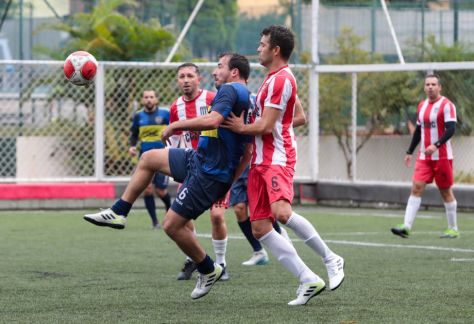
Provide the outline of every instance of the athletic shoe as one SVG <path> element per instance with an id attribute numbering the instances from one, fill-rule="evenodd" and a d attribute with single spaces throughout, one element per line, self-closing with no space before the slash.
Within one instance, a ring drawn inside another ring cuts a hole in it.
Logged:
<path id="1" fill-rule="evenodd" d="M 321 293 L 326 287 L 325 283 L 320 277 L 319 280 L 315 282 L 305 283 L 300 284 L 297 290 L 297 297 L 296 299 L 289 302 L 288 305 L 294 306 L 297 305 L 304 305 L 313 297 Z"/>
<path id="2" fill-rule="evenodd" d="M 344 267 L 345 263 L 343 258 L 337 255 L 334 256 L 336 257 L 333 257 L 325 263 L 327 270 L 329 278 L 329 286 L 331 290 L 336 290 L 342 283 L 345 277 L 344 272 Z"/>
<path id="3" fill-rule="evenodd" d="M 202 297 L 206 295 L 211 289 L 215 282 L 219 280 L 223 272 L 223 268 L 218 264 L 214 263 L 214 271 L 208 274 L 199 273 L 197 283 L 194 289 L 191 294 L 192 299 L 197 299 Z"/>
<path id="4" fill-rule="evenodd" d="M 187 258 L 180 273 L 178 274 L 177 279 L 178 280 L 190 280 L 192 277 L 193 272 L 196 271 L 197 267 L 196 263 L 192 260 Z"/>
<path id="5" fill-rule="evenodd" d="M 444 231 L 444 233 L 439 237 L 442 238 L 459 238 L 460 236 L 460 235 L 459 231 L 454 229 L 448 228 L 448 229 Z"/>
<path id="6" fill-rule="evenodd" d="M 219 280 L 222 281 L 228 281 L 230 278 L 230 276 L 225 265 L 224 264 L 220 264 L 223 269 L 222 274 Z"/>
<path id="7" fill-rule="evenodd" d="M 254 252 L 252 256 L 249 260 L 243 262 L 242 265 L 250 266 L 257 265 L 266 265 L 269 261 L 268 255 L 266 251 L 262 248 L 262 250 Z"/>
<path id="8" fill-rule="evenodd" d="M 410 234 L 410 230 L 405 226 L 403 225 L 405 224 L 400 224 L 393 228 L 391 228 L 391 232 L 394 234 L 404 238 L 408 238 Z"/>
<path id="9" fill-rule="evenodd" d="M 123 229 L 126 224 L 126 219 L 123 215 L 118 215 L 109 208 L 101 211 L 99 213 L 91 214 L 86 214 L 84 217 L 85 220 L 95 225 L 100 226 L 105 226 L 117 229 Z"/>
<path id="10" fill-rule="evenodd" d="M 153 231 L 154 230 L 160 230 L 161 229 L 161 225 L 159 223 L 152 226 Z"/>

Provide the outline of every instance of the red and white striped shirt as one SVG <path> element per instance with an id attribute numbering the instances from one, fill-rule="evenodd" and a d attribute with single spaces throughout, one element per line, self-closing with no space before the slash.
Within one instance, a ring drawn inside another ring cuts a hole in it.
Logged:
<path id="1" fill-rule="evenodd" d="M 192 101 L 186 101 L 183 96 L 180 97 L 174 101 L 170 108 L 170 123 L 179 120 L 186 120 L 208 114 L 208 108 L 215 96 L 215 93 L 207 90 L 200 90 L 197 96 Z M 198 144 L 200 132 L 198 131 L 177 131 L 173 134 L 181 137 L 181 147 L 190 148 L 196 149 Z"/>
<path id="2" fill-rule="evenodd" d="M 436 101 L 431 103 L 428 99 L 420 102 L 418 106 L 418 114 L 417 125 L 421 125 L 421 143 L 418 158 L 422 160 L 441 160 L 445 159 L 452 160 L 453 156 L 452 148 L 450 140 L 449 140 L 431 155 L 427 155 L 424 153 L 426 148 L 430 145 L 436 143 L 442 136 L 445 131 L 445 123 L 453 121 L 456 122 L 456 110 L 454 105 L 450 100 L 443 96 L 442 96 Z"/>
<path id="3" fill-rule="evenodd" d="M 293 128 L 293 118 L 294 114 L 297 88 L 295 77 L 287 65 L 272 73 L 268 74 L 259 89 L 256 98 L 255 117 L 257 121 L 263 115 L 264 107 L 269 107 L 280 110 L 280 115 L 271 134 L 259 135 L 255 136 L 252 161 L 252 165 L 280 165 L 294 169 L 296 164 L 297 152 L 296 140 Z"/>

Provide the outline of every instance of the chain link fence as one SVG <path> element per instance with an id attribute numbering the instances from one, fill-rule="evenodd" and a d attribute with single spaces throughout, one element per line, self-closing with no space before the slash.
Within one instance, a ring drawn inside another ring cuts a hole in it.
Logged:
<path id="1" fill-rule="evenodd" d="M 0 182 L 17 182 L 127 180 L 137 162 L 128 156 L 128 137 L 133 113 L 140 108 L 140 100 L 143 89 L 153 89 L 157 91 L 161 107 L 169 107 L 174 99 L 180 95 L 175 76 L 178 64 L 101 62 L 96 84 L 89 87 L 74 87 L 63 78 L 61 62 L 41 61 L 1 61 L 0 66 Z M 410 182 L 412 171 L 404 166 L 403 157 L 411 139 L 410 130 L 416 117 L 416 103 L 424 97 L 422 89 L 424 71 L 360 72 L 340 71 L 337 66 L 321 66 L 317 68 L 319 75 L 319 138 L 309 138 L 309 124 L 296 129 L 298 147 L 297 180 Z M 451 67 L 445 76 L 449 77 L 443 88 L 457 107 L 459 128 L 454 139 L 455 175 L 457 183 L 473 183 L 474 177 L 471 126 L 469 116 L 472 112 L 471 101 L 468 97 L 470 80 L 474 80 L 473 70 L 466 70 L 465 63 L 451 63 L 460 68 Z M 310 67 L 295 64 L 292 68 L 298 82 L 298 92 L 308 117 L 313 111 L 309 105 L 310 83 Z M 252 92 L 256 92 L 266 73 L 258 64 L 253 64 L 248 86 Z M 203 78 L 201 88 L 214 89 L 212 73 L 216 63 L 199 63 Z M 386 109 L 391 103 L 384 102 L 384 93 L 400 90 L 400 101 L 394 112 Z M 311 161 L 311 150 L 316 140 L 319 152 L 318 161 Z M 357 150 L 354 155 L 351 134 L 355 123 Z M 312 179 L 313 168 L 317 168 L 318 179 Z M 354 89 L 356 95 L 354 108 L 353 99 Z M 351 108 L 357 109 L 355 116 Z M 403 91 L 413 91 L 403 95 Z"/>
<path id="2" fill-rule="evenodd" d="M 142 91 L 146 89 L 154 89 L 158 95 L 160 107 L 168 107 L 180 94 L 176 81 L 176 69 L 179 64 L 101 62 L 95 84 L 89 87 L 81 87 L 73 86 L 65 80 L 62 70 L 62 62 L 44 61 L 0 61 L 0 162 L 0 182 L 93 181 L 101 180 L 122 181 L 128 178 L 137 162 L 128 156 L 128 137 L 133 113 L 139 109 Z M 309 107 L 309 68 L 305 66 L 293 66 L 292 68 L 298 82 L 299 95 L 306 111 Z M 199 63 L 203 79 L 200 87 L 213 90 L 212 71 L 217 63 Z M 265 75 L 265 71 L 258 65 L 254 63 L 248 85 L 250 91 L 256 92 Z M 311 173 L 311 164 L 305 159 L 299 159 L 303 162 L 297 164 L 297 174 L 301 177 L 308 177 Z M 307 143 L 308 127 L 303 125 L 296 132 L 300 142 Z M 299 146 L 299 152 L 308 152 L 307 147 L 303 144 Z"/>
<path id="3" fill-rule="evenodd" d="M 471 148 L 474 143 L 472 123 L 474 112 L 472 104 L 474 97 L 470 89 L 474 78 L 474 64 L 469 62 L 449 63 L 417 63 L 402 65 L 392 65 L 388 64 L 320 66 L 315 68 L 319 73 L 319 121 L 320 125 L 319 148 L 319 180 L 360 182 L 407 183 L 412 179 L 414 160 L 410 169 L 404 165 L 404 157 L 409 146 L 416 123 L 418 103 L 426 98 L 423 89 L 425 74 L 435 72 L 441 76 L 442 94 L 447 97 L 456 105 L 457 121 L 456 135 L 452 138 L 454 161 L 453 165 L 456 184 L 474 185 L 474 153 Z"/>

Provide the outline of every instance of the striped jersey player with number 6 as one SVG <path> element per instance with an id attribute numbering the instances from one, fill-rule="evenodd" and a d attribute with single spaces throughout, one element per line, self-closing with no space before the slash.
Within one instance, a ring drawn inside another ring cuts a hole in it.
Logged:
<path id="1" fill-rule="evenodd" d="M 312 249 L 322 257 L 328 271 L 330 289 L 335 290 L 340 286 L 344 278 L 344 260 L 329 249 L 312 224 L 307 220 L 293 211 L 291 206 L 293 199 L 293 179 L 296 160 L 296 141 L 293 127 L 296 98 L 296 80 L 289 67 L 288 62 L 294 47 L 294 35 L 287 27 L 274 25 L 262 30 L 258 51 L 260 64 L 268 68 L 268 73 L 258 91 L 256 99 L 256 122 L 246 125 L 242 119 L 232 114 L 224 121 L 224 126 L 237 133 L 254 136 L 253 155 L 248 178 L 248 198 L 252 231 L 255 237 L 298 279 L 300 284 L 297 290 L 297 298 L 287 304 L 292 305 L 304 305 L 312 298 L 324 290 L 326 286 L 325 282 L 304 263 L 291 243 L 273 229 L 272 224 L 277 220 L 291 229 Z"/>

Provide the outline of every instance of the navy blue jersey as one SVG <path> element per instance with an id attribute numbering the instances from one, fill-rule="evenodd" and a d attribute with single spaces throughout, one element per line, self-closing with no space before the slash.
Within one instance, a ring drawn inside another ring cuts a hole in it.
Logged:
<path id="1" fill-rule="evenodd" d="M 245 144 L 250 142 L 250 137 L 245 135 L 237 134 L 227 129 L 221 128 L 213 130 L 202 131 L 199 140 L 196 157 L 201 170 L 205 174 L 212 175 L 215 180 L 226 183 L 232 183 L 234 171 L 239 163 L 244 151 Z M 210 111 L 216 111 L 226 119 L 232 111 L 237 117 L 244 113 L 244 121 L 248 121 L 248 116 L 250 105 L 250 93 L 246 87 L 240 83 L 228 83 L 221 86 L 212 102 Z"/>
<path id="2" fill-rule="evenodd" d="M 135 146 L 139 140 L 140 142 L 140 154 L 151 149 L 155 149 L 164 148 L 164 145 L 161 141 L 161 131 L 169 124 L 170 114 L 168 109 L 156 107 L 158 108 L 153 113 L 149 113 L 144 110 L 137 111 L 134 116 L 130 132 L 130 145 Z"/>

